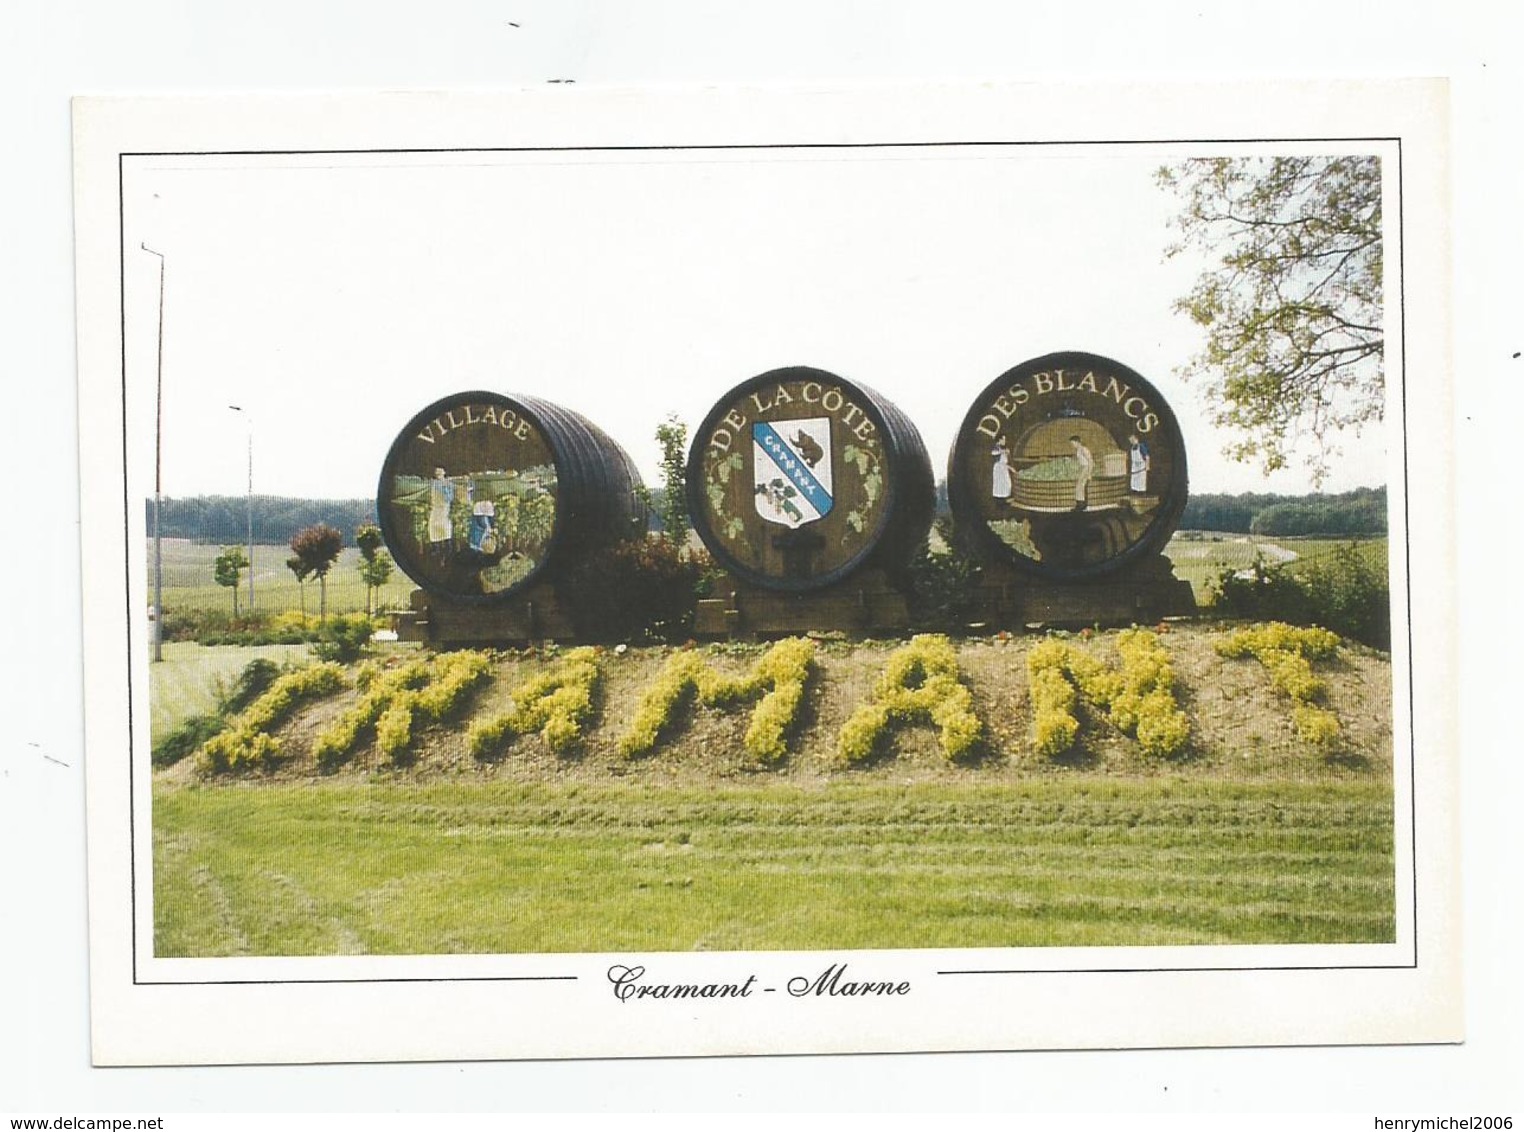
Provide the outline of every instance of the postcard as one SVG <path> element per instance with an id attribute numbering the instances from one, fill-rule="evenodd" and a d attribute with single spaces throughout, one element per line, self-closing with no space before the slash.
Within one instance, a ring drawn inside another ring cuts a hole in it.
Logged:
<path id="1" fill-rule="evenodd" d="M 75 123 L 92 1030 L 97 1065 L 143 1065 L 1461 1041 L 1445 84 L 1388 81 L 1206 85 L 972 85 L 79 99 Z"/>

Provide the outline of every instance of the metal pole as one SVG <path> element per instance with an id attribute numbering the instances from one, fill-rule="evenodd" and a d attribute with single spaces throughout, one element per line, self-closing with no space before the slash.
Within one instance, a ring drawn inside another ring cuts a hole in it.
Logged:
<path id="1" fill-rule="evenodd" d="M 162 486 L 162 380 L 165 260 L 164 255 L 140 243 L 142 250 L 158 257 L 160 261 L 158 327 L 158 347 L 156 391 L 155 474 L 155 492 L 153 516 L 154 534 L 154 613 L 152 635 L 152 658 L 154 662 L 162 662 L 162 622 L 164 614 L 162 596 L 162 547 L 160 521 Z"/>
<path id="2" fill-rule="evenodd" d="M 247 495 L 246 499 L 249 587 L 248 607 L 251 612 L 255 609 L 254 542 L 252 516 L 253 485 L 252 476 L 252 416 L 240 406 L 229 404 L 228 409 L 243 414 L 247 429 Z"/>
<path id="3" fill-rule="evenodd" d="M 248 602 L 251 615 L 255 608 L 255 593 L 254 540 L 252 520 L 253 483 L 252 478 L 252 423 L 250 419 L 247 446 L 248 465 L 247 502 L 247 533 L 249 552 L 249 591 Z"/>

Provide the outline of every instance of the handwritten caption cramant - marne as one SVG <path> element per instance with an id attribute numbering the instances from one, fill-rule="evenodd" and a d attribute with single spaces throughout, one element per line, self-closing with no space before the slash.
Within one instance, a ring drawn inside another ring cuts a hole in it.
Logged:
<path id="1" fill-rule="evenodd" d="M 758 993 L 774 993 L 780 988 L 761 984 L 755 974 L 748 974 L 742 981 L 697 983 L 648 981 L 646 968 L 641 965 L 615 964 L 608 969 L 607 977 L 615 997 L 622 1003 L 641 1000 L 749 998 Z M 912 984 L 907 980 L 860 980 L 848 977 L 848 965 L 844 962 L 831 964 L 818 974 L 792 976 L 781 987 L 791 997 L 890 997 L 909 995 Z"/>

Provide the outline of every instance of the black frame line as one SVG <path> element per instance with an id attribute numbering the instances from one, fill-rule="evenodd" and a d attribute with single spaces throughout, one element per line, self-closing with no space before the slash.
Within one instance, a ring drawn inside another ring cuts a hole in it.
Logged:
<path id="1" fill-rule="evenodd" d="M 362 148 L 354 149 L 117 151 L 118 176 L 119 302 L 122 404 L 124 542 L 131 553 L 131 508 L 128 483 L 125 200 L 124 185 L 127 158 L 248 156 L 252 157 L 504 153 L 602 153 L 728 151 L 918 149 L 976 148 L 998 150 L 1057 146 L 1110 147 L 1178 145 L 1236 145 L 1396 143 L 1397 243 L 1405 253 L 1402 137 L 1398 135 L 1313 137 L 990 140 L 829 143 L 741 143 L 653 145 Z M 131 568 L 124 575 L 127 656 L 129 873 L 132 973 L 133 986 L 235 986 L 246 985 L 578 981 L 578 975 L 225 980 L 146 980 L 139 977 L 135 805 L 137 795 L 132 704 L 133 657 Z M 1416 738 L 1411 725 L 1408 732 L 1412 874 L 1412 960 L 1406 963 L 1325 965 L 1099 968 L 981 968 L 937 970 L 937 976 L 980 975 L 1124 974 L 1418 969 L 1418 835 L 1416 809 Z M 1409 441 L 1407 428 L 1406 313 L 1405 294 L 1406 258 L 1402 253 L 1398 272 L 1399 356 L 1402 365 L 1397 397 L 1402 411 L 1403 556 L 1407 584 L 1404 599 L 1408 653 L 1408 702 L 1411 722 L 1416 691 L 1413 670 Z"/>

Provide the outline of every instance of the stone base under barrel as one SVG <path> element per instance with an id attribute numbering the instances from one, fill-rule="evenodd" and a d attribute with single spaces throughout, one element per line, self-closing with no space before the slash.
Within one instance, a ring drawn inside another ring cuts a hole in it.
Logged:
<path id="1" fill-rule="evenodd" d="M 504 603 L 489 605 L 464 604 L 437 597 L 422 590 L 412 591 L 409 611 L 393 613 L 393 626 L 400 640 L 420 642 L 438 647 L 487 646 L 545 640 L 573 640 L 577 635 L 572 620 L 552 586 L 547 583 L 533 583 Z"/>
<path id="2" fill-rule="evenodd" d="M 906 630 L 910 625 L 909 607 L 905 594 L 890 584 L 883 570 L 869 568 L 854 572 L 848 579 L 823 588 L 800 593 L 786 593 L 750 585 L 727 574 L 714 585 L 714 597 L 698 601 L 694 629 L 696 637 L 749 637 L 832 631 L 861 635 Z"/>
<path id="3" fill-rule="evenodd" d="M 1170 617 L 1193 616 L 1198 612 L 1190 583 L 1174 576 L 1172 563 L 1160 554 L 1118 574 L 1091 581 L 1058 583 L 1034 579 L 1013 569 L 993 564 L 985 568 L 976 613 L 970 618 L 991 628 L 1016 629 L 1031 625 L 1065 627 L 1142 624 Z"/>

